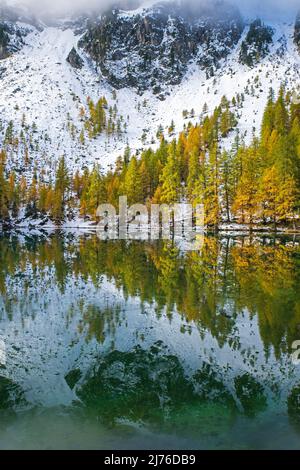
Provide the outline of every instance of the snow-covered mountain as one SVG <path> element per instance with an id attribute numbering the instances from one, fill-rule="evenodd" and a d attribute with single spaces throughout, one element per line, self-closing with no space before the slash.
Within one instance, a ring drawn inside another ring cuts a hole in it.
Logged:
<path id="1" fill-rule="evenodd" d="M 159 94 L 170 86 L 179 84 L 187 71 L 189 64 L 194 63 L 207 72 L 207 76 L 213 75 L 214 71 L 220 64 L 220 60 L 226 58 L 241 36 L 243 28 L 243 21 L 237 9 L 219 2 L 219 9 L 214 8 L 216 1 L 202 7 L 191 13 L 176 3 L 165 3 L 161 2 L 148 9 L 141 9 L 131 12 L 120 12 L 116 10 L 103 15 L 88 25 L 88 31 L 83 36 L 79 44 L 95 61 L 99 67 L 102 74 L 112 86 L 119 88 L 131 86 L 141 91 L 149 89 L 155 94 Z"/>
<path id="2" fill-rule="evenodd" d="M 100 15 L 67 18 L 35 19 L 31 12 L 23 8 L 0 6 L 0 147 L 2 146 L 9 123 L 13 122 L 13 137 L 8 154 L 10 167 L 30 177 L 34 169 L 43 170 L 46 178 L 52 177 L 56 161 L 64 154 L 73 171 L 98 163 L 105 169 L 112 165 L 128 144 L 133 152 L 157 144 L 156 133 L 160 124 L 166 131 L 173 119 L 175 126 L 175 133 L 181 131 L 185 123 L 198 121 L 206 102 L 210 113 L 219 104 L 223 94 L 230 98 L 241 96 L 238 114 L 239 129 L 248 141 L 254 129 L 258 132 L 270 86 L 277 90 L 283 82 L 290 89 L 298 88 L 300 68 L 300 20 L 269 22 L 257 19 L 243 19 L 237 8 L 218 0 L 209 2 L 210 7 L 200 7 L 192 12 L 182 8 L 176 3 L 155 3 L 151 6 L 128 10 L 113 9 Z M 87 102 L 88 96 L 96 101 L 104 95 L 123 129 L 118 135 L 108 136 L 104 134 L 92 139 L 79 140 L 83 126 L 82 109 L 88 109 Z M 229 146 L 233 139 L 234 135 L 224 141 L 224 145 Z M 27 151 L 27 165 L 22 164 Z"/>

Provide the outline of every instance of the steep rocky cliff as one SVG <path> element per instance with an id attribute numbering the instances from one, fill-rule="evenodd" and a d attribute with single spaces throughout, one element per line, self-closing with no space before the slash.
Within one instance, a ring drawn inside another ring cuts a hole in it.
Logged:
<path id="1" fill-rule="evenodd" d="M 297 17 L 295 25 L 295 29 L 294 40 L 300 54 L 300 12 L 299 12 Z"/>
<path id="2" fill-rule="evenodd" d="M 6 57 L 7 55 L 7 47 L 9 43 L 9 38 L 6 25 L 2 24 L 0 24 L 0 60 Z"/>
<path id="3" fill-rule="evenodd" d="M 160 3 L 149 9 L 143 9 L 130 13 L 114 10 L 102 15 L 98 20 L 89 23 L 87 32 L 80 42 L 80 46 L 86 51 L 97 64 L 103 74 L 111 84 L 117 88 L 131 86 L 141 90 L 151 89 L 156 93 L 160 93 L 165 86 L 179 84 L 188 68 L 190 62 L 194 61 L 202 68 L 206 70 L 208 77 L 212 75 L 222 59 L 227 57 L 240 38 L 243 30 L 243 22 L 241 16 L 236 8 L 226 6 L 224 2 L 216 1 L 208 7 L 199 7 L 191 11 L 182 8 L 176 3 L 172 4 Z"/>
<path id="4" fill-rule="evenodd" d="M 6 58 L 13 53 L 21 49 L 24 44 L 24 38 L 33 27 L 37 26 L 36 20 L 30 15 L 24 15 L 24 13 L 14 8 L 9 8 L 5 6 L 0 6 L 0 60 Z M 22 25 L 26 23 L 26 26 Z"/>

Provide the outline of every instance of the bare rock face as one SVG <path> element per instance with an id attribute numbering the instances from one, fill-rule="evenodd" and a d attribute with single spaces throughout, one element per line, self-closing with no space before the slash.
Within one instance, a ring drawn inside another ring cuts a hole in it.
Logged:
<path id="1" fill-rule="evenodd" d="M 300 55 L 300 13 L 299 11 L 296 21 L 295 26 L 294 41 L 298 49 Z"/>
<path id="2" fill-rule="evenodd" d="M 7 57 L 8 53 L 9 36 L 8 35 L 7 28 L 5 24 L 0 24 L 0 60 L 1 60 Z"/>
<path id="3" fill-rule="evenodd" d="M 78 69 L 82 69 L 84 63 L 82 59 L 74 47 L 73 47 L 67 58 L 67 61 L 73 68 Z"/>
<path id="4" fill-rule="evenodd" d="M 30 31 L 25 28 L 19 28 L 16 24 L 5 22 L 0 23 L 0 60 L 4 59 L 16 52 L 22 48 L 24 44 L 24 38 L 28 33 Z"/>
<path id="5" fill-rule="evenodd" d="M 113 10 L 101 16 L 98 20 L 89 22 L 88 29 L 79 44 L 96 63 L 104 77 L 116 88 L 133 87 L 141 91 L 148 89 L 161 90 L 165 87 L 180 83 L 191 62 L 196 62 L 210 77 L 218 67 L 221 60 L 227 57 L 240 38 L 244 27 L 243 22 L 238 10 L 222 1 L 215 1 L 203 6 L 194 7 L 193 11 L 180 7 L 177 2 L 173 4 L 161 3 L 137 13 Z"/>
<path id="6" fill-rule="evenodd" d="M 0 60 L 4 59 L 21 49 L 24 44 L 24 39 L 29 32 L 34 28 L 38 26 L 36 21 L 31 15 L 27 16 L 22 12 L 14 8 L 9 8 L 5 6 L 0 6 Z M 20 23 L 26 23 L 26 26 L 20 26 Z"/>

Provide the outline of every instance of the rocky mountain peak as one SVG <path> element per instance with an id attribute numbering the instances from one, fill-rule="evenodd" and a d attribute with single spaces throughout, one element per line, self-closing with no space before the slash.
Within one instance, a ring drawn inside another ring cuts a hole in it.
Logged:
<path id="1" fill-rule="evenodd" d="M 193 60 L 211 76 L 219 65 L 220 60 L 226 58 L 240 38 L 243 30 L 243 22 L 237 8 L 225 8 L 225 3 L 217 1 L 209 7 L 205 5 L 194 11 L 184 9 L 177 2 L 171 3 L 161 2 L 150 8 L 142 9 L 137 12 L 126 12 L 116 9 L 109 11 L 98 19 L 90 22 L 86 33 L 79 44 L 91 57 L 95 61 L 101 72 L 114 87 L 119 88 L 130 86 L 142 91 L 151 88 L 156 94 L 160 94 L 164 87 L 180 83 L 190 64 Z"/>

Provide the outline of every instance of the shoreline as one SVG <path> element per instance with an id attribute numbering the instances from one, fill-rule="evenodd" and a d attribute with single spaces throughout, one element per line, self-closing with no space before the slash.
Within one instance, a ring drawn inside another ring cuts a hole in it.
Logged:
<path id="1" fill-rule="evenodd" d="M 232 227 L 226 227 L 222 226 L 218 230 L 208 229 L 201 231 L 195 231 L 195 236 L 200 235 L 216 235 L 214 236 L 223 235 L 244 235 L 249 236 L 253 235 L 270 236 L 281 236 L 285 235 L 292 236 L 300 236 L 300 228 L 296 229 L 278 228 L 275 232 L 272 227 L 256 227 L 251 229 L 241 225 L 239 225 Z M 56 225 L 11 225 L 3 228 L 0 223 L 0 233 L 21 232 L 45 232 L 68 231 L 78 231 L 95 233 L 97 230 L 97 224 L 84 224 L 72 225 L 64 224 L 60 226 Z M 134 235 L 144 235 L 151 234 L 151 228 L 150 226 L 142 230 L 128 233 L 129 237 L 128 239 L 134 239 Z M 174 234 L 171 230 L 171 235 Z"/>

